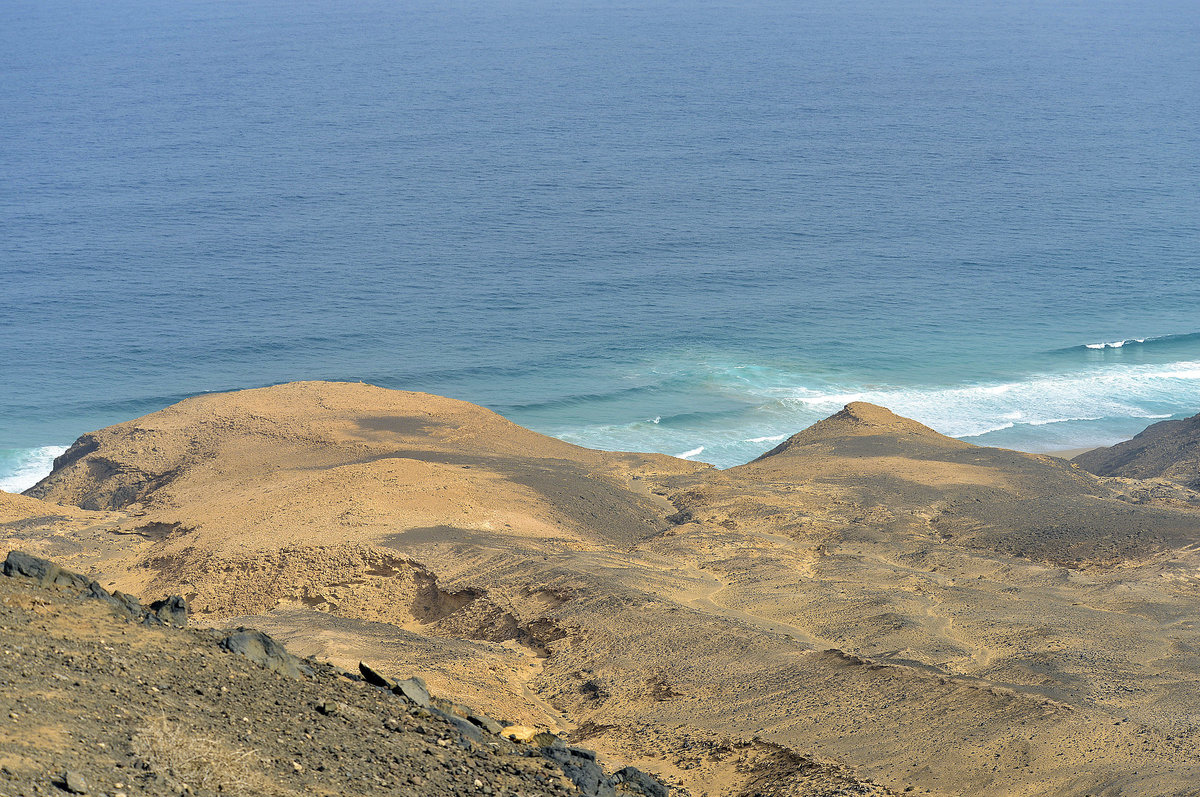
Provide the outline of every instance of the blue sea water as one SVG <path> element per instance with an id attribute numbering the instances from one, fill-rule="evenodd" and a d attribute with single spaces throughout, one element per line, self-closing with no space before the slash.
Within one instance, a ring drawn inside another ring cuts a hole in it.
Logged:
<path id="1" fill-rule="evenodd" d="M 682 454 L 724 466 L 745 461 L 854 398 L 876 402 L 972 442 L 1042 451 L 1112 443 L 1156 420 L 1200 411 L 1200 11 L 1195 0 L 919 0 L 553 0 L 357 0 L 4 0 L 0 23 L 0 489 L 23 489 L 49 469 L 49 459 L 82 432 L 150 412 L 192 394 L 304 379 L 347 379 L 450 395 L 484 404 L 522 424 L 584 445 Z"/>

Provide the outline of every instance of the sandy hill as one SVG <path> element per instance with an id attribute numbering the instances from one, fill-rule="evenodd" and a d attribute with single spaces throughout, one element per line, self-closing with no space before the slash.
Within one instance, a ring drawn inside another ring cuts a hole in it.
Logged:
<path id="1" fill-rule="evenodd" d="M 1097 475 L 1144 479 L 1165 479 L 1192 489 L 1200 489 L 1200 414 L 1187 419 L 1163 421 L 1150 426 L 1132 439 L 1107 448 L 1098 448 L 1078 456 L 1072 461 L 1082 468 Z"/>
<path id="2" fill-rule="evenodd" d="M 921 524 L 950 542 L 1060 564 L 1119 562 L 1187 544 L 1195 537 L 1195 516 L 1165 508 L 1131 508 L 1111 486 L 1060 459 L 974 445 L 944 436 L 914 421 L 897 416 L 884 408 L 859 402 L 797 434 L 748 465 L 731 469 L 720 479 L 738 492 L 757 485 L 784 484 L 793 492 L 799 486 L 836 492 L 840 499 L 876 518 L 874 524 L 899 529 Z"/>
<path id="3" fill-rule="evenodd" d="M 200 398 L 81 438 L 30 495 L 41 500 L 5 525 L 11 545 L 49 549 L 113 588 L 186 595 L 198 623 L 253 622 L 297 650 L 348 667 L 365 657 L 391 677 L 426 671 L 431 687 L 490 714 L 552 729 L 662 777 L 685 795 L 831 794 L 850 789 L 956 795 L 1190 794 L 1200 776 L 1195 717 L 1200 715 L 1200 629 L 1194 620 L 1200 595 L 1200 510 L 1187 500 L 1131 499 L 1132 483 L 1101 479 L 1056 459 L 968 445 L 872 405 L 853 404 L 754 462 L 724 471 L 659 455 L 594 452 L 543 437 L 463 402 L 354 384 L 304 383 Z M 769 745 L 770 758 L 747 765 L 744 744 Z"/>

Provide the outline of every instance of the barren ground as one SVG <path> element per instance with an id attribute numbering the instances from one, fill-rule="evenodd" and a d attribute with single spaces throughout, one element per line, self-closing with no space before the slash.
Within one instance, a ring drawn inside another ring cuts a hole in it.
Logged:
<path id="1" fill-rule="evenodd" d="M 1200 793 L 1200 626 L 1200 496 L 1178 483 L 1099 478 L 1056 458 L 971 446 L 870 405 L 857 404 L 799 434 L 754 463 L 724 471 L 664 456 L 594 452 L 541 436 L 463 402 L 351 384 L 302 383 L 195 399 L 82 438 L 29 497 L 0 496 L 0 526 L 10 545 L 44 553 L 128 592 L 185 594 L 199 623 L 259 625 L 300 651 L 346 666 L 367 658 L 395 677 L 421 671 L 433 688 L 491 714 L 559 730 L 598 749 L 604 762 L 629 762 L 660 775 L 687 795 L 819 794 L 851 789 L 954 795 L 1180 795 Z M 762 754 L 748 764 L 744 744 Z"/>

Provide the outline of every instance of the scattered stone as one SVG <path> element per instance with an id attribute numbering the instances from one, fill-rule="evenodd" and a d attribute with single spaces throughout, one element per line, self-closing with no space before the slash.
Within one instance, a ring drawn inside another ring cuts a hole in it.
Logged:
<path id="1" fill-rule="evenodd" d="M 531 743 L 536 735 L 541 732 L 536 729 L 521 725 L 512 725 L 502 729 L 501 735 L 514 741 L 526 743 Z"/>
<path id="2" fill-rule="evenodd" d="M 73 770 L 67 770 L 63 775 L 59 784 L 64 790 L 72 794 L 87 795 L 89 790 L 85 779 L 81 774 Z"/>
<path id="3" fill-rule="evenodd" d="M 469 713 L 467 717 L 468 721 L 493 735 L 500 735 L 504 729 L 503 725 L 495 720 L 487 716 L 474 713 Z"/>
<path id="4" fill-rule="evenodd" d="M 312 674 L 312 669 L 303 663 L 272 638 L 261 631 L 240 627 L 231 632 L 219 642 L 220 647 L 234 653 L 241 655 L 267 669 L 293 679 Z"/>
<path id="5" fill-rule="evenodd" d="M 146 794 L 164 794 L 173 770 L 167 760 L 180 745 L 215 745 L 234 769 L 230 777 L 243 778 L 238 756 L 253 755 L 252 764 L 298 793 L 430 795 L 475 794 L 484 797 L 563 797 L 568 793 L 591 797 L 665 797 L 626 771 L 607 779 L 588 750 L 567 747 L 557 736 L 521 726 L 508 726 L 455 702 L 430 696 L 420 677 L 394 683 L 364 664 L 361 681 L 393 690 L 401 699 L 372 689 L 328 665 L 299 659 L 266 634 L 245 628 L 229 631 L 177 628 L 186 618 L 186 602 L 180 597 L 145 606 L 135 597 L 106 591 L 94 581 L 76 577 L 43 560 L 18 554 L 3 563 L 12 580 L 0 578 L 0 634 L 7 635 L 0 667 L 0 680 L 22 696 L 8 713 L 13 728 L 30 717 L 45 717 L 49 703 L 59 720 L 84 729 L 93 743 L 75 751 L 68 771 L 59 770 L 51 752 L 41 750 L 41 769 L 19 794 L 63 794 L 126 797 L 128 782 L 89 783 L 83 773 L 115 773 L 109 752 L 134 740 L 138 765 L 160 780 Z M 114 616 L 89 615 L 104 631 L 93 639 L 80 641 L 28 621 L 19 606 L 54 606 L 38 621 L 71 625 L 81 597 L 103 601 L 113 608 Z M 286 687 L 273 677 L 214 651 L 216 646 L 288 676 L 311 675 Z M 75 684 L 69 695 L 37 691 L 37 679 L 47 677 Z M 182 719 L 146 726 L 145 716 L 160 714 L 165 706 Z M 517 740 L 542 739 L 543 748 L 517 747 L 499 736 Z M 0 785 L 23 778 L 0 765 Z M 379 747 L 380 724 L 389 731 L 386 754 Z M 312 712 L 353 721 L 320 721 Z M 186 677 L 169 678 L 164 667 L 186 673 Z M 157 625 L 162 631 L 147 635 L 142 625 Z M 45 773 L 61 773 L 47 782 Z"/>
<path id="6" fill-rule="evenodd" d="M 379 673 L 366 664 L 360 661 L 359 666 L 359 670 L 365 682 L 371 685 L 391 690 L 395 689 L 398 684 Z"/>
<path id="7" fill-rule="evenodd" d="M 316 705 L 316 710 L 320 713 L 326 716 L 336 716 L 341 713 L 342 707 L 337 701 L 324 701 Z"/>
<path id="8" fill-rule="evenodd" d="M 425 684 L 420 677 L 411 677 L 395 684 L 392 688 L 393 692 L 408 699 L 420 707 L 428 709 L 432 707 L 432 699 Z"/>
<path id="9" fill-rule="evenodd" d="M 171 596 L 163 600 L 157 601 L 150 604 L 150 609 L 154 616 L 163 624 L 180 628 L 185 627 L 187 622 L 187 607 L 185 599 L 180 596 Z"/>

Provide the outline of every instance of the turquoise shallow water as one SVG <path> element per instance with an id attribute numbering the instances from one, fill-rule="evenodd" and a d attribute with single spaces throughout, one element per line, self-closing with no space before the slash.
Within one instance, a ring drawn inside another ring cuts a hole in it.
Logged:
<path id="1" fill-rule="evenodd" d="M 354 379 L 476 400 L 530 427 L 587 445 L 680 453 L 725 466 L 744 461 L 852 399 L 871 400 L 971 441 L 1043 451 L 1115 442 L 1156 420 L 1200 411 L 1200 82 L 1200 18 L 1193 3 L 829 2 L 487 2 L 163 1 L 9 0 L 0 18 L 0 489 L 27 486 L 81 432 L 152 411 L 191 394 L 303 379 Z"/>

